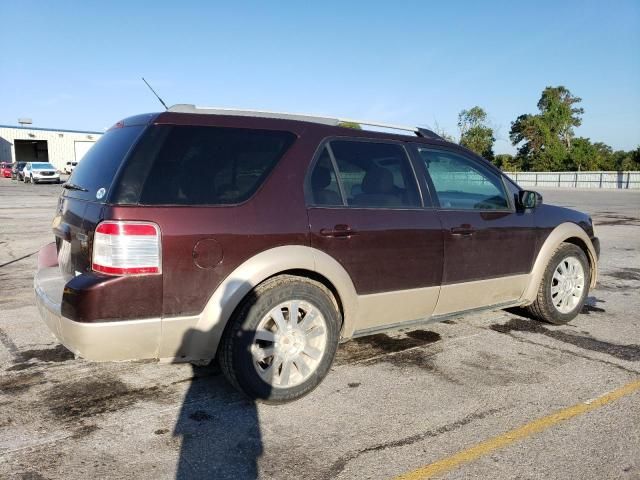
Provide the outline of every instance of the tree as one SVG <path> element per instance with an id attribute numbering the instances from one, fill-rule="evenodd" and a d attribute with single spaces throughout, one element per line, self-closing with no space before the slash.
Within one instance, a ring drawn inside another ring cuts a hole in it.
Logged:
<path id="1" fill-rule="evenodd" d="M 460 144 L 468 148 L 488 160 L 492 161 L 494 156 L 493 149 L 493 145 L 495 141 L 492 128 L 487 125 L 487 114 L 481 107 L 476 106 L 468 110 L 462 110 L 458 117 L 458 127 L 460 131 Z"/>
<path id="2" fill-rule="evenodd" d="M 571 149 L 574 132 L 573 128 L 581 125 L 581 116 L 585 111 L 575 105 L 581 102 L 581 98 L 573 96 L 569 90 L 565 86 L 546 87 L 543 91 L 537 105 L 539 114 L 522 114 L 511 125 L 510 138 L 514 146 L 519 146 L 518 155 L 523 165 L 538 170 L 548 170 L 553 171 L 564 170 L 570 167 L 572 161 L 569 154 Z"/>
<path id="3" fill-rule="evenodd" d="M 581 116 L 584 112 L 583 108 L 573 106 L 582 101 L 581 98 L 573 96 L 569 90 L 563 86 L 556 87 L 546 87 L 537 105 L 546 124 L 549 126 L 551 134 L 558 137 L 565 145 L 567 149 L 571 149 L 571 141 L 574 135 L 573 128 L 581 125 Z"/>
<path id="4" fill-rule="evenodd" d="M 338 126 L 342 127 L 355 129 L 360 130 L 362 129 L 361 125 L 355 122 L 343 121 L 344 122 L 339 122 Z"/>
<path id="5" fill-rule="evenodd" d="M 517 157 L 510 154 L 497 154 L 494 158 L 493 163 L 499 168 L 504 171 L 511 172 L 522 170 L 522 166 Z"/>
<path id="6" fill-rule="evenodd" d="M 573 146 L 569 154 L 567 165 L 571 170 L 598 170 L 599 164 L 607 162 L 598 161 L 598 148 L 590 142 L 589 138 L 575 138 Z"/>
<path id="7" fill-rule="evenodd" d="M 640 147 L 637 147 L 634 151 L 630 152 L 629 159 L 629 170 L 640 170 Z"/>

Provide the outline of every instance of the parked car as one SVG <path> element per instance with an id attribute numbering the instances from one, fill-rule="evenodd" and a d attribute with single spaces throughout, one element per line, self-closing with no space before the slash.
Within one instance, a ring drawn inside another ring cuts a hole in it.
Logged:
<path id="1" fill-rule="evenodd" d="M 68 174 L 71 174 L 77 165 L 78 163 L 77 161 L 73 161 L 73 162 L 70 161 L 65 163 L 64 172 Z"/>
<path id="2" fill-rule="evenodd" d="M 16 180 L 23 181 L 23 179 L 22 172 L 26 164 L 26 162 L 17 162 L 13 164 L 13 166 L 11 172 L 12 173 L 11 178 Z"/>
<path id="3" fill-rule="evenodd" d="M 163 113 L 134 116 L 117 123 L 88 152 L 63 190 L 53 222 L 55 242 L 41 249 L 35 283 L 37 303 L 43 319 L 62 344 L 80 356 L 97 361 L 156 358 L 201 362 L 217 358 L 229 381 L 248 396 L 274 403 L 291 401 L 312 391 L 329 372 L 339 341 L 444 319 L 466 312 L 526 305 L 536 318 L 557 324 L 567 323 L 580 312 L 590 287 L 596 285 L 599 245 L 590 216 L 577 211 L 544 204 L 539 193 L 522 189 L 489 162 L 424 128 L 395 127 L 402 135 L 342 128 L 340 119 L 283 114 L 206 109 L 180 104 Z"/>
<path id="4" fill-rule="evenodd" d="M 12 163 L 8 162 L 0 162 L 0 175 L 4 178 L 11 178 L 12 174 L 11 175 L 12 167 Z"/>
<path id="5" fill-rule="evenodd" d="M 22 174 L 25 183 L 30 183 L 34 184 L 41 183 L 60 183 L 60 173 L 51 163 L 43 162 L 27 162 L 23 169 Z"/>

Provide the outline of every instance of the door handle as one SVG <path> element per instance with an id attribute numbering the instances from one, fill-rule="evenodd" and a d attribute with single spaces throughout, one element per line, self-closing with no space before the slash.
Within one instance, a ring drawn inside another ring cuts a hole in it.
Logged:
<path id="1" fill-rule="evenodd" d="M 475 233 L 475 229 L 469 225 L 462 225 L 458 227 L 454 227 L 450 229 L 451 235 L 456 236 L 460 236 L 467 237 L 472 235 Z"/>
<path id="2" fill-rule="evenodd" d="M 320 229 L 320 235 L 330 237 L 348 237 L 356 233 L 349 225 L 343 224 L 338 224 L 333 227 L 333 229 Z"/>

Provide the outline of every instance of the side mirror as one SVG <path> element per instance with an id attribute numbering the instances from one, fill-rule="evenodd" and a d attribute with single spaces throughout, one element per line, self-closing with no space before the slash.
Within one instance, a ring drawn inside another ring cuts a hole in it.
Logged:
<path id="1" fill-rule="evenodd" d="M 542 204 L 543 200 L 542 195 L 537 192 L 533 191 L 526 190 L 522 190 L 519 194 L 519 203 L 521 208 L 528 209 L 533 209 Z"/>

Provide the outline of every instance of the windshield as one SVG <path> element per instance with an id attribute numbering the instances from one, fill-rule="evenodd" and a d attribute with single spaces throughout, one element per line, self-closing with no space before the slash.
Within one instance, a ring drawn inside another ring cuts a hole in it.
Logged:
<path id="1" fill-rule="evenodd" d="M 36 162 L 37 163 L 32 163 L 32 168 L 35 169 L 55 169 L 55 167 L 51 164 L 50 163 Z"/>

